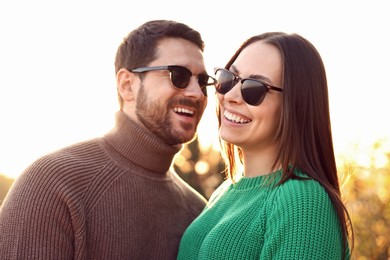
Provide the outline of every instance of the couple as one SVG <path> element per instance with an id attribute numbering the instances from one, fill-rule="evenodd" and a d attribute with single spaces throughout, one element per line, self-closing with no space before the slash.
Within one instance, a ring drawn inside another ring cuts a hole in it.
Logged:
<path id="1" fill-rule="evenodd" d="M 341 200 L 332 142 L 329 112 L 327 83 L 324 66 L 320 56 L 312 44 L 298 34 L 266 33 L 254 36 L 245 41 L 224 67 L 216 68 L 213 77 L 207 74 L 203 58 L 204 43 L 199 33 L 184 24 L 166 20 L 148 21 L 130 33 L 119 46 L 115 61 L 116 80 L 120 109 L 117 113 L 115 127 L 103 137 L 73 145 L 42 157 L 32 164 L 17 180 L 7 196 L 0 211 L 0 259 L 272 259 L 344 259 L 350 256 L 348 214 Z M 228 178 L 214 193 L 208 202 L 177 176 L 170 168 L 175 154 L 179 152 L 183 144 L 192 140 L 207 103 L 207 86 L 214 86 L 218 103 L 217 115 L 223 156 L 226 160 Z"/>

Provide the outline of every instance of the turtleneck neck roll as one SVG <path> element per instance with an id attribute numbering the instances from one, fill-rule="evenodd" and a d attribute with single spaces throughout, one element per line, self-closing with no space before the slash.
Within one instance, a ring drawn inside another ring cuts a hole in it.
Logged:
<path id="1" fill-rule="evenodd" d="M 166 173 L 169 169 L 172 163 L 174 157 L 181 149 L 183 145 L 171 145 L 167 144 L 160 138 L 149 131 L 145 131 L 145 129 L 129 118 L 122 110 L 116 113 L 116 124 L 114 129 L 105 136 L 106 141 L 120 154 L 128 160 L 144 168 L 155 172 Z"/>

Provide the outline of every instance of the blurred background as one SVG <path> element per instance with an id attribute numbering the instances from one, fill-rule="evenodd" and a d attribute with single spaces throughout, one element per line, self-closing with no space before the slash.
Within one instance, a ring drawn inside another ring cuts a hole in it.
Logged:
<path id="1" fill-rule="evenodd" d="M 115 89 L 114 58 L 119 43 L 131 30 L 150 19 L 170 19 L 184 22 L 201 32 L 206 45 L 205 62 L 210 75 L 214 66 L 223 66 L 242 42 L 250 36 L 268 31 L 282 31 L 299 33 L 315 45 L 323 58 L 328 76 L 331 112 L 335 149 L 344 199 L 352 217 L 356 239 L 354 259 L 390 259 L 390 194 L 388 190 L 390 183 L 390 123 L 387 115 L 390 110 L 387 93 L 390 86 L 388 79 L 390 54 L 389 26 L 390 22 L 389 10 L 385 0 L 320 2 L 307 0 L 281 1 L 242 0 L 237 2 L 200 0 L 191 2 L 175 0 L 139 2 L 125 0 L 99 1 L 14 0 L 0 2 L 0 205 L 14 181 L 29 164 L 44 154 L 76 142 L 102 135 L 112 128 L 115 112 L 118 108 Z M 214 190 L 224 179 L 224 166 L 219 153 L 218 137 L 213 90 L 209 89 L 209 103 L 198 129 L 198 138 L 186 146 L 176 157 L 174 167 L 184 180 L 208 198 Z"/>

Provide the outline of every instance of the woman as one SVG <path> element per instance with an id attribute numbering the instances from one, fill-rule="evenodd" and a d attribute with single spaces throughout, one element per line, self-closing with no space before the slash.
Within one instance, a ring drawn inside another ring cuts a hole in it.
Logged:
<path id="1" fill-rule="evenodd" d="M 181 240 L 178 259 L 350 259 L 349 237 L 353 243 L 352 228 L 348 213 L 341 199 L 332 140 L 326 74 L 322 59 L 314 46 L 300 35 L 275 32 L 258 35 L 250 38 L 243 43 L 224 68 L 216 68 L 215 72 L 218 83 L 216 87 L 219 104 L 218 112 L 219 128 L 223 155 L 227 163 L 228 178 L 214 193 L 204 211 L 187 229 Z"/>

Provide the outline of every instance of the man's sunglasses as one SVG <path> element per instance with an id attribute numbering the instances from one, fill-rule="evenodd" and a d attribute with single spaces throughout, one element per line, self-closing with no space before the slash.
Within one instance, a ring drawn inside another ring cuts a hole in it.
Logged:
<path id="1" fill-rule="evenodd" d="M 182 66 L 174 65 L 170 65 L 166 66 L 160 66 L 144 67 L 136 68 L 129 71 L 136 73 L 141 73 L 149 71 L 164 70 L 168 70 L 170 74 L 170 79 L 174 87 L 181 89 L 185 89 L 189 84 L 192 76 L 192 72 L 188 69 Z M 217 81 L 212 77 L 205 73 L 197 75 L 197 81 L 202 90 L 203 94 L 207 96 L 206 86 L 215 85 Z"/>
<path id="2" fill-rule="evenodd" d="M 235 75 L 231 72 L 223 68 L 216 68 L 214 69 L 217 82 L 216 87 L 216 91 L 221 94 L 225 94 L 231 90 L 238 82 L 241 82 L 241 93 L 244 100 L 247 104 L 254 106 L 260 105 L 264 99 L 266 93 L 270 90 L 274 90 L 279 92 L 283 92 L 283 89 L 271 85 L 257 79 L 247 78 L 241 78 Z"/>

